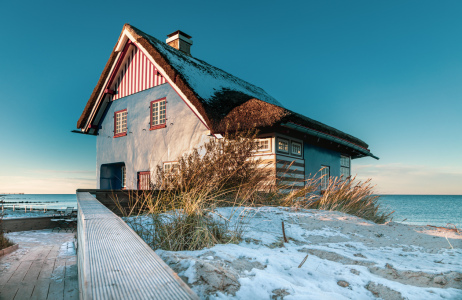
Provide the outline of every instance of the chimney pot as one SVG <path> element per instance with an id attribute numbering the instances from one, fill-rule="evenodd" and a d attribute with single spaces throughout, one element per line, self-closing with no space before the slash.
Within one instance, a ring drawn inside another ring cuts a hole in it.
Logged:
<path id="1" fill-rule="evenodd" d="M 168 39 L 167 37 L 166 43 L 172 47 L 183 52 L 184 53 L 188 55 L 191 55 L 190 51 L 191 45 L 194 43 L 191 39 L 192 37 L 183 32 L 179 30 L 167 35 Z"/>

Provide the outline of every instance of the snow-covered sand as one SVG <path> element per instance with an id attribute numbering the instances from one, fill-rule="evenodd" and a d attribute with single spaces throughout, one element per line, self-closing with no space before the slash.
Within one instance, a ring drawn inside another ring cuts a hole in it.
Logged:
<path id="1" fill-rule="evenodd" d="M 413 226 L 392 222 L 380 225 L 344 213 L 316 210 L 303 210 L 295 211 L 285 208 L 264 208 L 240 209 L 241 215 L 249 214 L 244 240 L 240 244 L 218 245 L 212 248 L 195 251 L 172 252 L 160 250 L 156 251 L 192 288 L 203 299 L 351 299 L 462 299 L 462 234 L 453 231 L 421 226 Z M 231 215 L 231 208 L 219 208 L 218 212 L 224 216 Z M 283 243 L 282 229 L 283 220 L 288 243 Z"/>

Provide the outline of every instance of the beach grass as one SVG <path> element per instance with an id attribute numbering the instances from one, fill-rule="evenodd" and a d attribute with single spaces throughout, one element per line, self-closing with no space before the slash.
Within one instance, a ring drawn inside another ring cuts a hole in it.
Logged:
<path id="1" fill-rule="evenodd" d="M 370 181 L 360 182 L 353 178 L 329 178 L 327 186 L 321 190 L 321 177 L 316 174 L 305 181 L 303 187 L 298 187 L 293 184 L 282 184 L 276 180 L 273 164 L 262 165 L 261 161 L 254 157 L 256 146 L 254 142 L 257 131 L 248 131 L 226 134 L 224 139 L 218 140 L 212 139 L 203 146 L 179 158 L 177 169 L 166 171 L 159 165 L 157 169 L 156 179 L 151 191 L 147 191 L 133 202 L 126 219 L 132 227 L 152 248 L 177 251 L 184 250 L 197 250 L 217 244 L 236 243 L 241 240 L 247 216 L 236 217 L 232 223 L 230 218 L 224 218 L 214 213 L 215 208 L 224 206 L 231 207 L 237 214 L 241 207 L 272 206 L 312 209 L 335 210 L 358 216 L 382 224 L 389 218 L 389 214 L 382 213 Z"/>

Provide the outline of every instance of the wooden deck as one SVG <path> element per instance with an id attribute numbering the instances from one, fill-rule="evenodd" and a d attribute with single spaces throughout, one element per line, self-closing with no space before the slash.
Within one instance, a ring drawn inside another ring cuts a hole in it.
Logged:
<path id="1" fill-rule="evenodd" d="M 76 253 L 73 242 L 69 242 L 62 245 L 45 245 L 32 248 L 27 254 L 11 264 L 10 268 L 5 272 L 0 275 L 0 299 L 10 300 L 37 299 L 61 300 L 66 299 L 79 299 L 76 257 Z"/>
<path id="2" fill-rule="evenodd" d="M 166 299 L 175 300 L 200 299 L 178 276 L 121 218 L 117 216 L 87 192 L 77 192 L 78 208 L 78 245 L 79 283 L 81 299 Z"/>

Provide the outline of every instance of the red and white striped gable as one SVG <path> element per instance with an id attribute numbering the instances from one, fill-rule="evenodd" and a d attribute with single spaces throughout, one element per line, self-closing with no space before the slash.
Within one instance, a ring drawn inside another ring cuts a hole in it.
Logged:
<path id="1" fill-rule="evenodd" d="M 153 87 L 159 85 L 166 83 L 166 80 L 160 73 L 154 65 L 146 56 L 142 51 L 132 44 L 126 52 L 123 61 L 118 70 L 118 73 L 113 82 L 111 89 L 116 92 L 111 99 L 116 100 L 142 91 Z"/>

